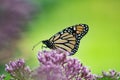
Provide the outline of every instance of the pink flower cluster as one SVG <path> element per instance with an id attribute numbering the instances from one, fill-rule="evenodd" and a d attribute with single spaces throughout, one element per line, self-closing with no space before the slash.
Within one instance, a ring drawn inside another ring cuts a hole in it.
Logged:
<path id="1" fill-rule="evenodd" d="M 9 73 L 10 73 L 11 76 L 16 80 L 29 80 L 31 71 L 29 67 L 24 65 L 26 64 L 25 63 L 23 59 L 21 59 L 11 62 L 8 63 L 10 64 L 6 64 L 6 66 L 5 70 Z"/>
<path id="2" fill-rule="evenodd" d="M 54 51 L 49 51 L 39 52 L 38 55 L 38 59 L 40 63 L 40 67 L 37 69 L 36 70 L 33 76 L 37 79 L 34 80 L 84 80 L 82 79 L 87 80 L 94 80 L 94 76 L 91 74 L 89 69 L 88 69 L 84 66 L 83 65 L 80 61 L 76 59 L 70 58 L 67 57 L 67 52 L 62 51 L 58 50 L 52 50 Z"/>

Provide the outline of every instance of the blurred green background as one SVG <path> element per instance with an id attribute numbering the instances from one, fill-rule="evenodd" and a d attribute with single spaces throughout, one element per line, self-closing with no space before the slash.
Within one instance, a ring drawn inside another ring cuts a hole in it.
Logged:
<path id="1" fill-rule="evenodd" d="M 120 71 L 120 22 L 120 0 L 36 0 L 32 2 L 39 6 L 40 11 L 36 14 L 32 20 L 27 24 L 27 28 L 26 31 L 21 34 L 22 35 L 21 40 L 20 38 L 18 42 L 17 40 L 15 55 L 12 59 L 20 58 L 24 58 L 25 59 L 27 64 L 31 66 L 30 67 L 34 68 L 38 65 L 37 56 L 38 51 L 41 49 L 41 44 L 34 49 L 34 51 L 32 51 L 32 47 L 38 42 L 42 40 L 49 39 L 51 36 L 65 28 L 76 24 L 83 23 L 88 24 L 89 26 L 89 31 L 87 35 L 81 40 L 80 46 L 78 52 L 72 57 L 74 57 L 80 60 L 84 65 L 89 67 L 91 69 L 92 73 L 97 73 L 97 74 L 101 73 L 102 70 L 106 71 L 110 69 L 114 69 L 118 71 Z"/>

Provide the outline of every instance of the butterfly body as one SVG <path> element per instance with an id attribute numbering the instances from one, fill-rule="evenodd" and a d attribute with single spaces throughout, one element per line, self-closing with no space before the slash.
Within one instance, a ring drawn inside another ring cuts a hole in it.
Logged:
<path id="1" fill-rule="evenodd" d="M 71 55 L 72 55 L 77 52 L 78 48 L 79 48 L 79 44 L 81 39 L 88 31 L 89 30 L 88 25 L 84 24 L 79 24 L 77 25 L 76 25 L 66 28 L 52 36 L 50 39 L 42 41 L 42 43 L 46 45 L 48 48 L 53 49 L 58 49 L 59 48 L 69 52 L 70 54 Z"/>

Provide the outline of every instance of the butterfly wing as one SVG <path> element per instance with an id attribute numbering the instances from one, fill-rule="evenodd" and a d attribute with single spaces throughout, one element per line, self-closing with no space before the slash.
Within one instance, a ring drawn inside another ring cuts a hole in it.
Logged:
<path id="1" fill-rule="evenodd" d="M 88 25 L 84 24 L 80 24 L 78 25 L 72 26 L 65 29 L 60 32 L 59 32 L 51 37 L 49 40 L 49 42 L 53 44 L 54 48 L 57 49 L 59 48 L 69 52 L 70 54 L 71 55 L 72 55 L 77 52 L 78 48 L 79 48 L 79 44 L 82 37 L 87 33 L 89 28 L 88 29 Z"/>

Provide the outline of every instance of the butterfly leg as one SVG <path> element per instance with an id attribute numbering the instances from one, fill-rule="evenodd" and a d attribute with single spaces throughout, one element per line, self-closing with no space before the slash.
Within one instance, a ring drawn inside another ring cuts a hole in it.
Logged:
<path id="1" fill-rule="evenodd" d="M 42 49 L 43 52 L 44 48 L 47 48 L 47 46 L 42 45 L 41 49 Z"/>

